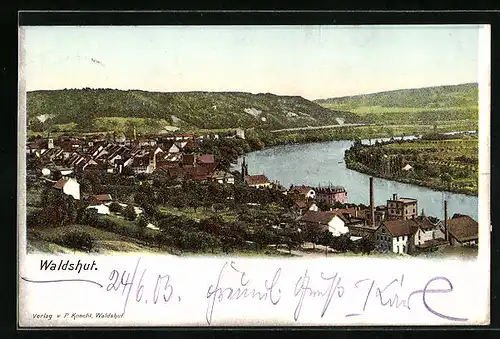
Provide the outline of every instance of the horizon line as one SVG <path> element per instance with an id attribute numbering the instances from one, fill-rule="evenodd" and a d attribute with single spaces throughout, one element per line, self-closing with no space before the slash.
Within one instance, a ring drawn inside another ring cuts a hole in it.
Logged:
<path id="1" fill-rule="evenodd" d="M 276 94 L 272 92 L 256 92 L 232 90 L 222 90 L 218 91 L 208 90 L 199 90 L 177 91 L 163 91 L 140 89 L 125 89 L 115 88 L 93 87 L 74 87 L 68 88 L 46 89 L 42 89 L 26 90 L 26 93 L 71 90 L 111 90 L 127 92 L 132 91 L 139 91 L 151 93 L 177 94 L 184 93 L 240 93 L 256 95 L 271 95 L 289 97 L 300 97 L 310 101 L 314 101 L 345 98 L 366 95 L 399 91 L 405 90 L 426 89 L 440 87 L 467 85 L 479 85 L 479 81 L 472 81 L 470 82 L 464 82 L 452 84 L 444 84 L 419 87 L 413 87 L 389 89 L 379 91 L 359 93 L 339 96 L 333 96 L 324 98 L 308 99 L 301 95 L 283 94 Z"/>

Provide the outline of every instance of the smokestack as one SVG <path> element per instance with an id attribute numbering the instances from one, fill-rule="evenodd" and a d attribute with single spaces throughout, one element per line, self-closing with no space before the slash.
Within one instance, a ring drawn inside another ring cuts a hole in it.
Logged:
<path id="1" fill-rule="evenodd" d="M 397 200 L 398 197 L 397 194 L 393 194 L 393 200 Z"/>
<path id="2" fill-rule="evenodd" d="M 370 177 L 370 216 L 370 221 L 372 226 L 375 226 L 374 207 L 374 201 L 373 182 L 373 177 Z"/>
<path id="3" fill-rule="evenodd" d="M 448 217 L 447 214 L 447 202 L 445 199 L 444 204 L 444 226 L 445 236 L 445 240 L 450 241 L 450 240 L 447 224 Z"/>

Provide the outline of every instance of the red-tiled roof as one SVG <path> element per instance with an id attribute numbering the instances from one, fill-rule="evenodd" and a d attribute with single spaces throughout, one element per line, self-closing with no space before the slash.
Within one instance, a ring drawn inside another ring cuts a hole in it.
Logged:
<path id="1" fill-rule="evenodd" d="M 57 181 L 53 186 L 54 188 L 58 189 L 62 189 L 68 181 L 67 179 L 61 179 Z"/>
<path id="2" fill-rule="evenodd" d="M 391 234 L 391 235 L 396 237 L 401 236 L 410 236 L 414 234 L 417 230 L 418 228 L 414 222 L 410 219 L 406 220 L 401 220 L 385 221 L 383 224 L 388 230 Z"/>
<path id="3" fill-rule="evenodd" d="M 328 211 L 324 212 L 327 213 L 337 215 L 340 219 L 346 223 L 349 222 L 349 218 L 348 215 L 339 212 L 334 210 L 335 211 Z M 354 217 L 354 214 L 352 214 L 351 217 Z"/>
<path id="4" fill-rule="evenodd" d="M 410 220 L 414 221 L 416 223 L 417 227 L 419 227 L 423 230 L 427 230 L 434 229 L 436 226 L 436 224 L 431 221 L 428 217 L 424 216 L 419 216 Z"/>
<path id="5" fill-rule="evenodd" d="M 245 176 L 244 180 L 247 185 L 260 185 L 270 183 L 268 179 L 265 175 L 253 175 L 249 176 Z"/>
<path id="6" fill-rule="evenodd" d="M 478 238 L 478 223 L 473 219 L 469 216 L 464 215 L 456 216 L 454 215 L 453 219 L 448 219 L 447 224 L 448 233 L 461 242 L 479 239 Z"/>
<path id="7" fill-rule="evenodd" d="M 213 155 L 211 154 L 204 154 L 199 157 L 198 161 L 201 163 L 209 164 L 214 163 L 215 159 Z"/>
<path id="8" fill-rule="evenodd" d="M 294 204 L 297 205 L 297 207 L 302 208 L 306 208 L 308 207 L 308 203 L 304 201 L 299 201 Z"/>
<path id="9" fill-rule="evenodd" d="M 92 196 L 93 199 L 99 201 L 111 201 L 112 199 L 111 195 L 109 194 L 99 194 L 101 195 L 96 195 Z"/>

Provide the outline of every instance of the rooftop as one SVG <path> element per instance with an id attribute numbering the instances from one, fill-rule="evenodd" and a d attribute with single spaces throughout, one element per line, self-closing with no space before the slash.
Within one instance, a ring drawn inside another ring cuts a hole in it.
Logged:
<path id="1" fill-rule="evenodd" d="M 336 215 L 337 214 L 327 212 L 315 211 L 307 211 L 304 215 L 299 218 L 300 221 L 309 223 L 327 225 Z"/>
<path id="2" fill-rule="evenodd" d="M 390 201 L 395 201 L 402 202 L 406 204 L 409 203 L 413 203 L 417 202 L 417 199 L 412 198 L 408 198 L 402 197 L 403 198 L 389 199 L 387 200 Z"/>
<path id="3" fill-rule="evenodd" d="M 266 184 L 270 183 L 270 182 L 266 176 L 262 174 L 260 175 L 253 175 L 245 176 L 244 180 L 247 185 L 255 185 Z"/>
<path id="4" fill-rule="evenodd" d="M 448 231 L 453 237 L 462 242 L 467 241 L 474 240 L 478 239 L 478 223 L 473 219 L 469 216 L 465 215 L 454 215 L 454 217 L 447 220 L 447 227 Z"/>

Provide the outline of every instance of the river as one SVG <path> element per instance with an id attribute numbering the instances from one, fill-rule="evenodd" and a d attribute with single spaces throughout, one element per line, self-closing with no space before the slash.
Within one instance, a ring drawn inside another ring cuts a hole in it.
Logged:
<path id="1" fill-rule="evenodd" d="M 352 145 L 352 141 L 342 140 L 317 143 L 278 146 L 250 153 L 246 155 L 250 175 L 265 174 L 270 181 L 276 181 L 287 188 L 292 184 L 296 185 L 325 186 L 329 185 L 342 186 L 347 190 L 348 201 L 352 203 L 369 205 L 369 176 L 346 168 L 344 161 L 344 151 Z M 443 200 L 448 200 L 448 216 L 451 217 L 455 213 L 467 214 L 478 221 L 478 197 L 446 192 L 437 191 L 424 187 L 392 181 L 374 177 L 374 197 L 376 205 L 385 205 L 395 192 L 400 197 L 417 198 L 419 215 L 423 208 L 425 215 L 444 218 Z M 238 162 L 238 168 L 241 168 L 242 157 Z M 404 139 L 418 138 L 414 136 L 409 136 Z M 369 143 L 369 139 L 362 142 Z"/>

